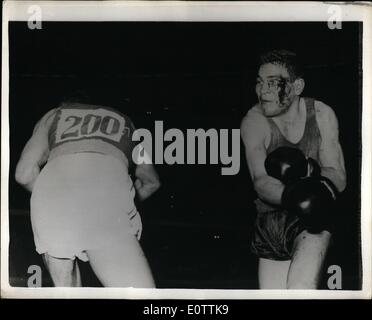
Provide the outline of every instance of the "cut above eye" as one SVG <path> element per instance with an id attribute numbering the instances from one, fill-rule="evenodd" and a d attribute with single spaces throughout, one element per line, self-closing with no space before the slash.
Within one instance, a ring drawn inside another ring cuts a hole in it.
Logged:
<path id="1" fill-rule="evenodd" d="M 273 85 L 277 85 L 278 84 L 278 80 L 269 80 L 268 83 L 268 85 L 272 86 Z"/>

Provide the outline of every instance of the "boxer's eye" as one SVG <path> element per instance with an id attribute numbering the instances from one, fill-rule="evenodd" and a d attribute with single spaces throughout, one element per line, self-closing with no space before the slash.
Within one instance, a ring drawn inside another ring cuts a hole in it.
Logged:
<path id="1" fill-rule="evenodd" d="M 268 79 L 267 85 L 268 83 L 268 87 L 269 89 L 273 89 L 277 90 L 280 82 L 280 79 L 270 79 L 269 81 Z"/>
<path id="2" fill-rule="evenodd" d="M 271 79 L 268 81 L 268 85 L 269 89 L 277 90 L 282 89 L 284 89 L 287 84 L 290 83 L 290 79 L 288 78 L 281 77 L 279 78 Z"/>
<path id="3" fill-rule="evenodd" d="M 263 85 L 263 81 L 259 79 L 256 79 L 256 85 Z"/>
<path id="4" fill-rule="evenodd" d="M 259 78 L 256 79 L 256 86 L 261 86 L 261 87 L 265 86 L 267 89 L 275 91 L 279 91 L 278 90 L 283 88 L 286 84 L 290 82 L 289 79 L 290 78 L 277 77 L 279 78 L 274 78 L 266 80 L 263 80 Z"/>

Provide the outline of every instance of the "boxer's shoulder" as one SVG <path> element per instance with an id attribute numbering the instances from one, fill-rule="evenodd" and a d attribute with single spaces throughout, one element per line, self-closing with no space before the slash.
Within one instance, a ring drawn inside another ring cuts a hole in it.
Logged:
<path id="1" fill-rule="evenodd" d="M 268 121 L 267 119 L 262 112 L 261 108 L 256 104 L 247 112 L 242 121 L 242 127 L 247 125 L 257 127 L 263 128 L 268 126 Z"/>
<path id="2" fill-rule="evenodd" d="M 336 120 L 336 116 L 334 110 L 328 105 L 321 101 L 317 100 L 314 101 L 314 106 L 315 110 L 316 118 L 318 121 L 319 122 L 327 124 L 329 122 L 333 122 Z"/>
<path id="3" fill-rule="evenodd" d="M 333 110 L 330 106 L 323 102 L 319 100 L 314 100 L 314 107 L 317 114 L 321 115 L 325 114 L 329 114 L 329 113 L 333 112 Z"/>
<path id="4" fill-rule="evenodd" d="M 56 108 L 54 108 L 49 111 L 45 114 L 43 118 L 45 123 L 48 124 L 52 121 L 53 121 L 54 117 L 57 113 L 59 109 L 57 106 Z"/>
<path id="5" fill-rule="evenodd" d="M 262 138 L 266 137 L 270 130 L 269 124 L 267 118 L 263 114 L 257 103 L 249 110 L 243 119 L 241 123 L 241 131 L 243 136 L 247 136 L 251 137 Z"/>
<path id="6" fill-rule="evenodd" d="M 36 124 L 34 128 L 34 133 L 40 129 L 48 129 L 51 125 L 53 121 L 54 117 L 58 111 L 59 108 L 54 108 L 50 110 L 45 114 L 43 116 Z"/>

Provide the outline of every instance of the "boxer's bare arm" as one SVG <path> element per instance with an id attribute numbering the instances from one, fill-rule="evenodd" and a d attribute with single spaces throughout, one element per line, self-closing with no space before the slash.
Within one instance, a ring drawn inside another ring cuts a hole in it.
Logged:
<path id="1" fill-rule="evenodd" d="M 40 172 L 40 168 L 47 160 L 48 155 L 49 151 L 48 140 L 48 131 L 52 118 L 57 109 L 52 109 L 37 123 L 34 129 L 32 137 L 28 141 L 25 146 L 23 150 L 19 161 L 17 164 L 15 176 L 16 181 L 23 186 L 29 191 L 32 192 L 33 186 L 37 177 Z"/>
<path id="2" fill-rule="evenodd" d="M 280 204 L 281 200 L 281 196 L 284 188 L 283 184 L 278 180 L 267 175 L 264 164 L 267 154 L 265 144 L 265 139 L 269 131 L 268 125 L 263 116 L 254 112 L 250 111 L 243 120 L 241 126 L 241 133 L 243 142 L 245 146 L 245 150 L 246 158 L 249 170 L 254 186 L 259 198 L 272 204 Z"/>
<path id="3" fill-rule="evenodd" d="M 160 186 L 160 181 L 157 172 L 152 164 L 140 164 L 136 166 L 135 174 L 136 178 L 134 185 L 136 189 L 138 198 L 142 201 L 146 199 L 151 196 L 154 192 L 158 190 Z"/>
<path id="4" fill-rule="evenodd" d="M 320 164 L 322 168 L 320 173 L 332 181 L 340 192 L 344 190 L 346 186 L 346 176 L 343 153 L 339 141 L 339 134 L 337 117 L 331 108 L 323 103 L 317 101 L 315 105 L 317 121 L 321 136 L 321 143 L 319 155 Z"/>

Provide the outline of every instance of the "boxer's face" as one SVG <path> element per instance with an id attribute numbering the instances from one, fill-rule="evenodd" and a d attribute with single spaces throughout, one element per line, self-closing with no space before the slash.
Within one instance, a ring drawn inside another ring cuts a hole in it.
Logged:
<path id="1" fill-rule="evenodd" d="M 257 79 L 256 90 L 260 106 L 265 116 L 272 117 L 285 113 L 288 109 L 296 96 L 295 84 L 290 82 L 290 77 L 286 68 L 283 65 L 267 63 L 262 65 L 259 70 Z"/>

